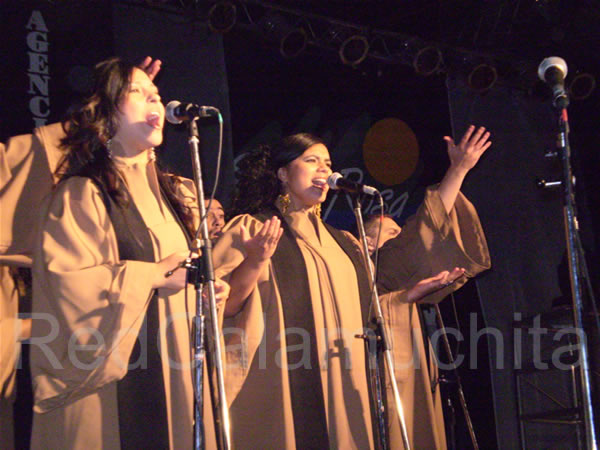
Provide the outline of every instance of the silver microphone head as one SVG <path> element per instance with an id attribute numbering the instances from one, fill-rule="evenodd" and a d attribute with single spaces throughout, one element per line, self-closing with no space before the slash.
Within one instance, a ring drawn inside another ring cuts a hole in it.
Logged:
<path id="1" fill-rule="evenodd" d="M 565 60 L 559 57 L 548 57 L 543 60 L 540 64 L 538 68 L 538 76 L 542 81 L 546 81 L 545 76 L 546 71 L 550 68 L 554 67 L 561 71 L 565 79 L 568 73 L 568 68 Z"/>
<path id="2" fill-rule="evenodd" d="M 342 178 L 343 178 L 343 175 L 338 172 L 334 172 L 328 177 L 327 182 L 329 188 L 335 190 L 340 189 L 337 185 L 337 181 Z"/>
<path id="3" fill-rule="evenodd" d="M 178 108 L 181 104 L 182 103 L 176 100 L 172 100 L 166 105 L 165 110 L 165 117 L 168 122 L 175 125 L 180 124 L 184 121 L 176 117 L 175 112 L 176 108 Z"/>

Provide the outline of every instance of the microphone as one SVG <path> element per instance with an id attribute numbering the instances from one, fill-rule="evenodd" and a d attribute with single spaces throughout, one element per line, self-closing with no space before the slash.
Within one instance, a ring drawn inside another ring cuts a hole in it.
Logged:
<path id="1" fill-rule="evenodd" d="M 567 64 L 561 57 L 548 57 L 542 61 L 538 68 L 538 75 L 541 80 L 545 82 L 551 87 L 553 94 L 553 104 L 556 108 L 563 109 L 567 107 L 569 103 L 568 97 L 564 87 L 564 80 L 568 72 Z"/>
<path id="2" fill-rule="evenodd" d="M 327 183 L 332 190 L 343 190 L 350 193 L 363 193 L 369 195 L 376 195 L 378 192 L 376 188 L 366 185 L 352 181 L 343 177 L 343 175 L 337 172 L 333 172 L 328 178 Z"/>
<path id="3" fill-rule="evenodd" d="M 168 122 L 175 124 L 179 124 L 185 121 L 191 121 L 200 118 L 210 117 L 220 112 L 219 110 L 212 106 L 200 106 L 190 103 L 183 104 L 176 100 L 172 100 L 166 106 L 166 112 L 165 116 Z"/>

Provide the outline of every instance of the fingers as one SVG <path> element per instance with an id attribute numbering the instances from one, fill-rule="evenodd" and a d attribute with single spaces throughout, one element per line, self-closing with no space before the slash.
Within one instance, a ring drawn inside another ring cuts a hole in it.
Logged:
<path id="1" fill-rule="evenodd" d="M 153 60 L 150 56 L 148 56 L 137 66 L 146 73 L 152 81 L 156 76 L 160 70 L 163 61 L 157 59 Z"/>
<path id="2" fill-rule="evenodd" d="M 215 294 L 217 302 L 220 302 L 226 300 L 229 296 L 230 290 L 230 286 L 228 283 L 221 279 L 217 278 L 215 281 Z"/>
<path id="3" fill-rule="evenodd" d="M 246 243 L 250 240 L 250 236 L 248 231 L 246 227 L 242 224 L 240 228 L 241 232 L 241 237 L 242 243 Z"/>
<path id="4" fill-rule="evenodd" d="M 279 239 L 278 236 L 282 230 L 281 225 L 281 221 L 277 217 L 273 217 L 266 221 L 257 236 L 258 238 L 258 242 L 263 246 L 270 244 Z"/>
<path id="5" fill-rule="evenodd" d="M 270 258 L 275 251 L 279 241 L 283 233 L 283 229 L 281 226 L 281 220 L 275 216 L 264 222 L 255 236 L 251 237 L 246 227 L 241 226 L 242 240 L 247 256 L 256 262 L 262 262 Z"/>
<path id="6" fill-rule="evenodd" d="M 487 141 L 480 149 L 481 153 L 485 152 L 491 145 L 492 143 L 491 141 Z M 489 138 L 489 133 L 487 133 L 487 137 Z"/>
<path id="7" fill-rule="evenodd" d="M 460 146 L 464 146 L 470 139 L 472 134 L 475 129 L 475 127 L 474 125 L 470 125 L 465 133 L 462 138 L 459 144 Z"/>
<path id="8" fill-rule="evenodd" d="M 277 244 L 279 241 L 282 235 L 284 230 L 282 229 L 284 228 L 280 228 L 276 237 L 276 239 L 274 243 Z"/>
<path id="9" fill-rule="evenodd" d="M 443 138 L 444 142 L 445 140 L 449 149 L 455 146 L 455 143 L 452 137 L 448 136 L 444 136 Z"/>
<path id="10" fill-rule="evenodd" d="M 228 299 L 230 292 L 230 285 L 225 281 L 219 278 L 215 278 L 214 284 L 215 300 L 217 304 L 222 302 Z M 209 295 L 208 286 L 205 286 L 202 292 L 202 297 L 205 303 L 208 304 Z"/>
<path id="11" fill-rule="evenodd" d="M 476 129 L 475 125 L 470 125 L 469 127 L 461 139 L 459 146 L 463 148 L 470 147 L 468 146 L 480 147 L 483 152 L 492 144 L 488 140 L 491 135 L 489 131 L 486 131 L 486 128 L 482 126 Z M 444 140 L 450 145 L 455 144 L 451 137 L 445 135 Z"/>
<path id="12" fill-rule="evenodd" d="M 146 56 L 142 62 L 140 63 L 138 67 L 142 70 L 146 71 L 146 70 L 151 63 L 152 63 L 152 59 L 150 56 Z"/>
<path id="13" fill-rule="evenodd" d="M 489 131 L 486 131 L 485 127 L 479 127 L 475 133 L 471 138 L 468 143 L 473 148 L 482 152 L 486 150 L 491 144 L 489 140 L 490 135 L 491 135 Z"/>
<path id="14" fill-rule="evenodd" d="M 475 133 L 476 134 L 473 134 L 471 139 L 468 140 L 472 143 L 472 144 L 477 145 L 484 134 L 485 130 L 485 127 L 479 127 Z M 489 136 L 489 131 L 487 134 L 488 138 Z"/>
<path id="15" fill-rule="evenodd" d="M 443 286 L 447 286 L 453 283 L 463 276 L 465 272 L 465 268 L 460 268 L 456 267 L 450 272 L 447 271 L 441 272 L 447 274 L 440 280 L 443 282 Z"/>

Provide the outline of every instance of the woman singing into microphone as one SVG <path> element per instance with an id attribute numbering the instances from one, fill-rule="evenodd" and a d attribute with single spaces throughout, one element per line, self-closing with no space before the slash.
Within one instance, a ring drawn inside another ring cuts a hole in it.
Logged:
<path id="1" fill-rule="evenodd" d="M 354 239 L 326 224 L 320 219 L 320 207 L 328 192 L 327 178 L 332 174 L 329 151 L 322 140 L 309 134 L 297 134 L 288 137 L 272 148 L 263 147 L 240 161 L 235 209 L 241 213 L 227 224 L 214 250 L 215 272 L 230 283 L 231 291 L 225 305 L 226 375 L 227 398 L 231 405 L 233 443 L 240 448 L 365 448 L 374 448 L 373 417 L 369 395 L 364 341 L 355 337 L 367 325 L 371 312 L 371 292 L 361 250 Z M 464 208 L 464 200 L 455 203 L 458 186 L 447 211 L 439 188 L 431 190 L 413 222 L 420 226 L 407 225 L 400 237 L 407 251 L 396 276 L 407 279 L 417 276 L 421 280 L 394 296 L 394 303 L 413 302 L 459 278 L 471 277 L 488 267 L 487 247 L 474 208 Z M 478 133 L 465 143 L 462 154 L 482 152 L 488 137 Z M 460 208 L 462 223 L 472 223 L 476 236 L 462 236 L 455 208 Z M 449 270 L 432 272 L 432 258 Z M 428 251 L 416 251 L 424 241 Z M 391 443 L 391 448 L 400 448 L 402 441 Z M 444 289 L 456 289 L 459 282 Z"/>
<path id="2" fill-rule="evenodd" d="M 67 157 L 59 169 L 61 178 L 43 210 L 34 256 L 34 316 L 31 361 L 35 397 L 32 448 L 173 448 L 191 448 L 193 441 L 193 395 L 190 321 L 195 311 L 193 289 L 186 298 L 186 270 L 179 265 L 190 253 L 189 239 L 198 223 L 196 199 L 191 182 L 165 173 L 156 165 L 154 148 L 162 143 L 165 111 L 157 88 L 145 72 L 115 57 L 96 65 L 94 91 L 80 106 L 73 109 L 64 125 L 66 136 L 61 141 Z M 228 284 L 218 281 L 216 287 L 219 299 L 228 296 Z M 212 423 L 208 409 L 205 424 Z M 207 425 L 207 438 L 213 430 Z"/>

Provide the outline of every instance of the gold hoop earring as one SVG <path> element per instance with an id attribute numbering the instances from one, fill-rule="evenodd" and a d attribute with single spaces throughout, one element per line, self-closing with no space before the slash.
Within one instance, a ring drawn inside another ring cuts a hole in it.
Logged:
<path id="1" fill-rule="evenodd" d="M 321 217 L 322 205 L 323 204 L 319 203 L 315 205 L 314 210 L 315 215 L 320 219 Z"/>
<path id="2" fill-rule="evenodd" d="M 291 202 L 290 197 L 288 193 L 282 195 L 281 194 L 279 195 L 277 200 L 279 204 L 282 214 L 286 214 L 289 208 Z"/>

